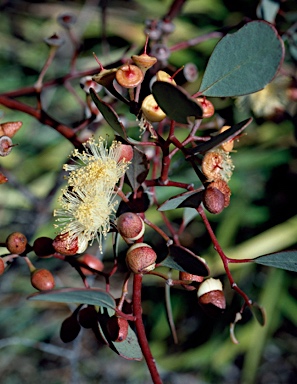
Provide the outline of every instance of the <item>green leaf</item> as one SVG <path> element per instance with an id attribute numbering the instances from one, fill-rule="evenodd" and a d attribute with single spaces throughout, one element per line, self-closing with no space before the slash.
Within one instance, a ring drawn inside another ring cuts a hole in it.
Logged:
<path id="1" fill-rule="evenodd" d="M 190 153 L 194 155 L 200 153 L 204 153 L 220 145 L 225 142 L 233 139 L 240 135 L 243 130 L 252 122 L 252 117 L 234 125 L 227 130 L 213 137 L 209 140 L 205 142 L 203 142 L 199 144 L 195 147 L 188 150 L 188 153 Z"/>
<path id="2" fill-rule="evenodd" d="M 137 337 L 135 333 L 129 325 L 128 330 L 128 334 L 126 339 L 120 342 L 115 342 L 111 340 L 107 330 L 106 324 L 111 314 L 110 310 L 109 312 L 100 310 L 100 312 L 98 315 L 98 323 L 99 331 L 104 341 L 111 349 L 122 357 L 129 360 L 138 360 L 136 361 L 142 360 L 143 357 L 141 349 L 139 345 Z"/>
<path id="3" fill-rule="evenodd" d="M 133 158 L 126 173 L 126 175 L 133 190 L 136 191 L 146 178 L 147 175 L 149 171 L 149 162 L 146 156 L 143 152 L 138 149 L 134 147 L 133 150 Z"/>
<path id="4" fill-rule="evenodd" d="M 183 193 L 183 194 L 176 197 L 174 197 L 164 202 L 158 209 L 160 211 L 165 211 L 174 209 L 179 208 L 189 207 L 190 208 L 198 208 L 198 207 L 202 201 L 204 191 L 204 187 L 203 189 L 199 189 L 194 191 L 188 192 Z"/>
<path id="5" fill-rule="evenodd" d="M 161 81 L 155 81 L 152 86 L 152 92 L 155 99 L 160 107 L 170 119 L 174 120 L 179 123 L 188 124 L 188 117 L 193 116 L 196 118 L 202 118 L 203 113 L 201 108 L 193 97 L 182 88 L 174 85 L 170 83 Z"/>
<path id="6" fill-rule="evenodd" d="M 228 34 L 219 41 L 214 50 L 208 62 L 200 87 L 199 92 L 205 96 L 220 97 L 237 96 L 256 92 L 262 89 L 274 78 L 282 63 L 284 55 L 284 48 L 282 40 L 273 26 L 265 21 L 253 21 L 248 23 L 236 32 L 232 34 Z"/>
<path id="7" fill-rule="evenodd" d="M 179 271 L 191 273 L 191 274 L 201 276 L 208 276 L 210 271 L 207 265 L 203 259 L 192 252 L 186 248 L 176 245 L 170 245 L 169 248 L 169 254 L 162 262 L 157 265 L 160 266 L 165 266 Z"/>
<path id="8" fill-rule="evenodd" d="M 259 305 L 256 303 L 252 303 L 252 306 L 251 304 L 250 309 L 254 316 L 257 321 L 258 321 L 261 326 L 264 326 L 266 321 L 266 316 L 264 308 Z"/>
<path id="9" fill-rule="evenodd" d="M 99 110 L 107 122 L 118 135 L 125 139 L 127 139 L 127 135 L 125 129 L 123 125 L 120 121 L 118 116 L 112 107 L 107 103 L 102 100 L 96 93 L 93 88 L 90 88 L 90 92 L 92 99 Z"/>
<path id="10" fill-rule="evenodd" d="M 253 261 L 259 264 L 287 270 L 297 272 L 297 250 L 288 250 L 290 251 L 285 251 L 264 255 L 253 259 Z"/>
<path id="11" fill-rule="evenodd" d="M 90 289 L 78 288 L 65 288 L 49 291 L 35 293 L 27 298 L 30 300 L 39 300 L 51 302 L 70 303 L 77 303 L 93 305 L 114 309 L 116 306 L 115 302 L 112 296 L 105 291 L 101 289 L 97 288 Z"/>

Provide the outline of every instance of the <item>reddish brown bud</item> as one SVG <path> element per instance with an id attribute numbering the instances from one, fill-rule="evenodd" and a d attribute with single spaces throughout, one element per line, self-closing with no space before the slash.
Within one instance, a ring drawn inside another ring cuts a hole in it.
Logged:
<path id="1" fill-rule="evenodd" d="M 80 310 L 78 316 L 78 320 L 80 325 L 84 328 L 89 329 L 94 327 L 97 323 L 97 313 L 94 307 L 95 306 L 89 306 Z"/>
<path id="2" fill-rule="evenodd" d="M 2 258 L 1 256 L 0 259 L 0 275 L 2 275 L 4 273 L 5 269 L 5 263 L 3 259 Z"/>
<path id="3" fill-rule="evenodd" d="M 89 254 L 84 254 L 77 259 L 80 263 L 84 264 L 93 269 L 98 271 L 102 271 L 104 269 L 104 265 L 102 261 L 100 259 L 93 255 Z M 82 267 L 80 267 L 83 274 L 87 276 L 96 274 L 97 273 L 93 272 L 90 270 L 81 266 Z"/>
<path id="4" fill-rule="evenodd" d="M 8 180 L 6 176 L 0 172 L 0 184 L 3 184 L 7 182 Z"/>
<path id="5" fill-rule="evenodd" d="M 126 259 L 126 263 L 129 269 L 133 272 L 137 274 L 145 273 L 150 271 L 155 268 L 155 263 L 157 256 L 155 252 L 148 244 L 142 243 L 136 243 L 129 248 L 127 252 Z"/>
<path id="6" fill-rule="evenodd" d="M 145 230 L 145 226 L 143 221 L 141 217 L 134 213 L 130 212 L 126 212 L 119 216 L 117 220 L 117 227 L 120 234 L 129 241 L 134 241 L 140 239 L 143 235 Z"/>
<path id="7" fill-rule="evenodd" d="M 78 240 L 77 238 L 73 238 L 67 233 L 63 233 L 65 234 L 60 234 L 56 236 L 52 244 L 56 252 L 58 252 L 67 256 L 70 255 L 74 255 L 78 252 L 79 248 L 78 244 Z"/>
<path id="8" fill-rule="evenodd" d="M 8 122 L 1 124 L 0 125 L 0 136 L 7 136 L 11 138 L 15 135 L 22 126 L 23 123 L 19 121 L 15 122 Z"/>
<path id="9" fill-rule="evenodd" d="M 130 162 L 133 158 L 133 149 L 131 145 L 122 144 L 120 147 L 120 155 L 118 161 L 124 160 L 126 162 Z"/>
<path id="10" fill-rule="evenodd" d="M 217 214 L 222 212 L 225 206 L 225 201 L 224 194 L 216 188 L 211 187 L 207 187 L 204 193 L 203 199 L 203 203 L 205 207 L 209 212 L 213 214 Z"/>
<path id="11" fill-rule="evenodd" d="M 110 337 L 112 341 L 116 342 L 120 342 L 124 341 L 127 337 L 128 333 L 129 325 L 127 320 L 121 317 L 117 317 L 115 314 L 114 316 L 110 317 L 107 322 L 107 329 Z"/>
<path id="12" fill-rule="evenodd" d="M 76 310 L 72 315 L 66 318 L 61 325 L 60 332 L 60 337 L 63 342 L 66 343 L 70 342 L 76 339 L 81 329 L 81 327 L 77 319 L 77 317 Z"/>
<path id="13" fill-rule="evenodd" d="M 142 72 L 140 68 L 134 65 L 128 64 L 124 64 L 123 66 L 119 68 L 116 72 L 116 79 L 117 81 L 122 87 L 127 88 L 134 88 L 142 82 L 144 77 Z"/>
<path id="14" fill-rule="evenodd" d="M 38 257 L 45 258 L 51 257 L 55 252 L 55 250 L 53 246 L 53 239 L 52 239 L 48 237 L 40 237 L 35 240 L 33 244 L 33 250 Z"/>
<path id="15" fill-rule="evenodd" d="M 227 183 L 223 180 L 220 179 L 213 182 L 208 185 L 208 188 L 215 188 L 219 190 L 224 196 L 224 206 L 225 208 L 229 206 L 230 202 L 231 191 Z"/>
<path id="16" fill-rule="evenodd" d="M 54 278 L 52 274 L 49 270 L 45 269 L 35 269 L 31 274 L 31 282 L 32 286 L 38 290 L 43 291 L 50 290 L 54 288 L 55 287 L 55 283 Z"/>
<path id="17" fill-rule="evenodd" d="M 222 313 L 226 307 L 226 303 L 222 285 L 221 281 L 217 279 L 209 278 L 200 284 L 197 294 L 199 303 L 202 307 L 209 315 L 214 316 Z"/>
<path id="18" fill-rule="evenodd" d="M 10 252 L 14 254 L 21 254 L 24 252 L 25 252 L 27 244 L 27 239 L 25 235 L 19 232 L 13 232 L 7 237 L 6 242 L 6 246 L 9 251 Z"/>
<path id="19" fill-rule="evenodd" d="M 215 110 L 213 104 L 208 100 L 204 97 L 200 97 L 196 99 L 199 105 L 202 109 L 203 113 L 203 118 L 208 118 L 214 115 Z"/>

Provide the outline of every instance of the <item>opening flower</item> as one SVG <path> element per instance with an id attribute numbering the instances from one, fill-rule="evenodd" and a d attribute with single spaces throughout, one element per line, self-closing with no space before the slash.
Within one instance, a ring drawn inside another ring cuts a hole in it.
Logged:
<path id="1" fill-rule="evenodd" d="M 114 140 L 108 150 L 105 139 L 100 138 L 98 142 L 93 139 L 88 140 L 84 145 L 85 151 L 82 153 L 75 149 L 72 155 L 75 164 L 68 165 L 64 165 L 64 169 L 69 172 L 67 187 L 63 190 L 60 199 L 61 208 L 54 211 L 54 215 L 57 222 L 56 227 L 61 227 L 61 234 L 68 233 L 70 239 L 78 239 L 78 254 L 85 251 L 89 242 L 98 241 L 100 250 L 102 253 L 102 241 L 110 229 L 110 220 L 113 219 L 117 202 L 115 200 L 116 193 L 114 191 L 115 185 L 124 174 L 127 169 L 129 164 L 126 160 L 121 158 L 121 143 Z"/>
<path id="2" fill-rule="evenodd" d="M 217 148 L 213 150 L 206 153 L 202 161 L 202 170 L 203 174 L 207 177 L 208 181 L 224 180 L 225 182 L 229 181 L 232 175 L 234 168 L 234 164 L 233 166 L 232 160 L 228 152 L 221 149 Z"/>

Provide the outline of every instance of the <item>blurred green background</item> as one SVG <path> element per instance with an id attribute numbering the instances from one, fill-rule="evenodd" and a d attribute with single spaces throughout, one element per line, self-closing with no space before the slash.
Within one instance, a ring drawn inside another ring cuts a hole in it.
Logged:
<path id="1" fill-rule="evenodd" d="M 222 277 L 227 300 L 227 309 L 221 319 L 208 318 L 197 305 L 196 293 L 180 289 L 171 289 L 173 313 L 180 344 L 174 345 L 167 322 L 164 301 L 164 284 L 156 278 L 147 276 L 144 280 L 143 299 L 144 317 L 152 350 L 165 383 L 175 384 L 184 383 L 246 383 L 294 383 L 297 375 L 297 281 L 294 273 L 253 265 L 243 265 L 232 268 L 236 282 L 254 300 L 266 308 L 267 324 L 263 328 L 246 312 L 242 322 L 237 324 L 235 332 L 240 344 L 232 344 L 229 337 L 229 325 L 241 305 L 241 299 L 232 292 L 224 276 L 221 263 L 214 251 L 201 221 L 196 217 L 188 226 L 182 237 L 182 243 L 206 259 L 210 266 L 212 275 Z M 232 156 L 236 167 L 230 185 L 232 191 L 231 204 L 222 214 L 209 217 L 219 241 L 229 257 L 249 258 L 288 248 L 297 248 L 297 214 L 296 105 L 289 100 L 281 99 L 285 109 L 274 118 L 256 114 L 249 107 L 250 100 L 217 99 L 213 100 L 218 116 L 231 124 L 253 116 L 254 120 L 238 143 Z M 0 375 L 2 384 L 37 383 L 46 380 L 48 384 L 131 383 L 151 383 L 145 363 L 124 360 L 96 341 L 90 330 L 83 330 L 73 343 L 63 344 L 58 337 L 61 323 L 75 307 L 58 304 L 26 301 L 27 296 L 35 291 L 30 284 L 28 267 L 21 260 L 17 260 L 0 279 Z M 106 64 L 120 59 L 127 48 L 132 46 L 135 52 L 144 45 L 143 25 L 147 18 L 161 18 L 166 12 L 171 2 L 131 0 L 107 1 L 107 40 L 102 44 L 101 38 L 103 29 L 100 7 L 105 1 L 31 2 L 19 1 L 0 1 L 0 94 L 34 84 L 47 57 L 48 49 L 43 39 L 56 33 L 66 40 L 46 75 L 46 80 L 68 74 L 72 50 L 67 34 L 57 22 L 57 17 L 63 12 L 72 12 L 78 17 L 73 32 L 82 43 L 82 49 L 77 62 L 77 69 L 81 71 L 96 67 L 93 52 Z M 52 214 L 59 191 L 63 184 L 62 166 L 72 149 L 72 145 L 55 131 L 22 113 L 0 107 L 1 122 L 22 120 L 23 126 L 13 140 L 17 145 L 9 156 L 0 159 L 0 170 L 9 178 L 9 183 L 0 186 L 0 241 L 4 241 L 12 231 L 23 231 L 31 242 L 39 236 L 55 237 Z M 245 18 L 256 19 L 257 1 L 189 0 L 184 6 L 182 15 L 175 20 L 176 30 L 169 38 L 169 46 L 224 27 L 230 27 L 239 23 Z M 79 96 L 80 100 L 63 87 L 49 87 L 42 96 L 48 113 L 60 121 L 74 127 L 84 118 L 84 94 L 77 80 L 70 83 Z M 197 89 L 208 59 L 217 40 L 210 40 L 198 45 L 172 54 L 170 64 L 176 68 L 190 61 L 197 65 L 200 75 L 196 83 L 187 85 L 190 91 Z M 71 267 L 51 259 L 40 260 L 32 258 L 35 266 L 48 268 L 54 273 L 58 286 L 82 287 L 81 281 Z M 277 18 L 277 25 L 283 33 L 296 22 L 296 3 L 288 1 L 284 5 L 284 13 Z M 181 161 L 175 171 L 175 179 L 187 182 L 195 182 L 195 174 Z M 189 215 L 189 211 L 177 210 L 168 214 L 174 225 L 180 225 L 183 215 Z M 296 74 L 296 58 L 287 53 L 285 64 L 287 72 Z M 177 192 L 163 187 L 158 193 L 161 202 Z M 162 227 L 160 215 L 152 209 L 148 214 L 149 219 Z M 122 274 L 121 270 L 115 283 L 115 292 L 119 293 Z M 107 252 L 106 269 L 111 265 L 111 253 Z M 35 99 L 21 98 L 34 106 Z M 8 252 L 5 248 L 0 248 L 1 254 Z M 112 134 L 107 126 L 103 131 Z M 95 285 L 102 283 L 99 278 Z"/>

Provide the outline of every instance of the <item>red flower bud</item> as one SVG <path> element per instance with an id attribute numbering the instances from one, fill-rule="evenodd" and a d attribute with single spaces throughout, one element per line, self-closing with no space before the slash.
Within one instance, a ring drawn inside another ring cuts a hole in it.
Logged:
<path id="1" fill-rule="evenodd" d="M 78 239 L 76 238 L 71 237 L 68 233 L 63 233 L 65 234 L 60 234 L 56 236 L 52 244 L 55 250 L 55 251 L 67 256 L 70 255 L 74 255 L 78 252 L 79 248 L 78 243 Z"/>
<path id="2" fill-rule="evenodd" d="M 140 239 L 143 235 L 145 230 L 145 226 L 143 221 L 141 217 L 134 213 L 130 212 L 127 212 L 120 215 L 117 220 L 117 227 L 120 234 L 129 241 L 134 241 Z"/>
<path id="3" fill-rule="evenodd" d="M 157 256 L 154 250 L 148 245 L 144 243 L 136 243 L 130 247 L 127 252 L 126 257 L 126 263 L 129 269 L 133 272 L 137 274 L 145 273 L 150 271 L 155 268 L 155 263 Z"/>
<path id="4" fill-rule="evenodd" d="M 93 255 L 89 254 L 85 254 L 76 259 L 81 263 L 86 265 L 93 269 L 98 271 L 102 271 L 104 269 L 104 265 L 102 261 L 100 259 Z M 80 267 L 83 274 L 87 276 L 96 274 L 97 273 L 93 272 L 90 270 L 81 266 L 82 267 Z"/>
<path id="5" fill-rule="evenodd" d="M 10 253 L 11 252 L 13 254 L 21 254 L 24 252 L 25 252 L 27 244 L 27 239 L 25 235 L 19 232 L 13 232 L 7 237 L 6 242 L 6 246 Z"/>
<path id="6" fill-rule="evenodd" d="M 51 272 L 46 269 L 35 269 L 31 274 L 31 282 L 32 286 L 38 290 L 43 291 L 50 290 L 54 288 L 55 284 L 54 278 Z"/>

